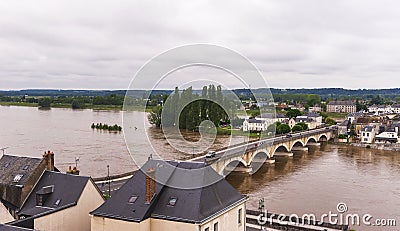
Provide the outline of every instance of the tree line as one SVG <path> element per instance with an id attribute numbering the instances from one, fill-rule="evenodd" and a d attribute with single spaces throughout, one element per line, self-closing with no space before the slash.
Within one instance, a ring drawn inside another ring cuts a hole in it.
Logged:
<path id="1" fill-rule="evenodd" d="M 201 95 L 194 93 L 192 87 L 187 88 L 181 91 L 176 87 L 173 93 L 169 97 L 164 95 L 162 105 L 159 105 L 153 108 L 148 117 L 149 122 L 157 127 L 173 127 L 177 126 L 181 129 L 186 129 L 195 131 L 199 130 L 200 123 L 205 120 L 210 120 L 217 128 L 223 124 L 228 124 L 230 123 L 228 114 L 234 113 L 235 109 L 234 103 L 223 96 L 221 86 L 208 85 L 202 88 Z M 161 116 L 163 116 L 163 121 L 161 121 Z"/>

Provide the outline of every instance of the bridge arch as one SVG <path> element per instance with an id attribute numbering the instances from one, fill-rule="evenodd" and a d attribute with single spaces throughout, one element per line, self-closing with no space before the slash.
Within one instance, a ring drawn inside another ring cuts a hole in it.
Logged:
<path id="1" fill-rule="evenodd" d="M 317 143 L 317 141 L 315 137 L 314 136 L 310 136 L 309 138 L 308 136 L 306 143 L 305 141 L 306 144 L 311 143 Z"/>
<path id="2" fill-rule="evenodd" d="M 329 140 L 328 135 L 324 134 L 320 134 L 318 138 L 319 143 L 321 141 L 328 141 Z"/>
<path id="3" fill-rule="evenodd" d="M 258 158 L 262 159 L 266 158 L 270 158 L 270 156 L 267 152 L 263 151 L 261 151 L 253 155 L 252 156 L 249 161 L 250 166 L 251 165 L 254 159 L 258 159 Z"/>
<path id="4" fill-rule="evenodd" d="M 229 175 L 227 174 L 226 173 L 226 169 L 228 166 L 237 167 L 241 166 L 245 167 L 248 166 L 246 162 L 240 157 L 238 157 L 225 162 L 223 166 L 218 173 L 223 176 Z"/>
<path id="5" fill-rule="evenodd" d="M 303 147 L 306 145 L 301 141 L 303 140 L 296 140 L 292 145 L 290 150 L 294 149 L 292 148 L 295 147 Z"/>
<path id="6" fill-rule="evenodd" d="M 286 152 L 290 152 L 291 148 L 290 150 L 288 146 L 286 145 L 288 144 L 283 143 L 284 144 L 280 144 L 275 147 L 271 155 L 272 156 L 273 156 L 275 152 L 280 151 Z"/>

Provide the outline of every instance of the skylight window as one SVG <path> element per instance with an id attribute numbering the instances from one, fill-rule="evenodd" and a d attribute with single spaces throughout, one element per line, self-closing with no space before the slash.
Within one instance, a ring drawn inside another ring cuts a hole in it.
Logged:
<path id="1" fill-rule="evenodd" d="M 169 199 L 168 206 L 175 206 L 176 202 L 177 202 L 177 198 L 176 197 L 172 197 Z"/>
<path id="2" fill-rule="evenodd" d="M 4 166 L 4 168 L 7 168 L 10 164 L 11 163 L 6 163 Z"/>
<path id="3" fill-rule="evenodd" d="M 55 206 L 59 206 L 59 205 L 61 201 L 61 199 L 57 199 L 55 203 L 54 204 Z"/>
<path id="4" fill-rule="evenodd" d="M 138 197 L 137 195 L 132 195 L 134 196 L 131 196 L 128 202 L 129 203 L 133 204 L 134 203 L 135 203 Z"/>
<path id="5" fill-rule="evenodd" d="M 22 179 L 23 175 L 21 174 L 19 174 L 15 176 L 13 180 L 14 183 L 17 183 Z"/>

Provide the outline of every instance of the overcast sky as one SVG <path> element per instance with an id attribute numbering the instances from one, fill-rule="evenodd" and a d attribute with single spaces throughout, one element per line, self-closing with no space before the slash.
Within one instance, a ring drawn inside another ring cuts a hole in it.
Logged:
<path id="1" fill-rule="evenodd" d="M 177 46 L 194 43 L 209 43 L 224 46 L 237 51 L 251 60 L 260 70 L 271 87 L 286 88 L 342 87 L 347 88 L 390 88 L 399 87 L 400 59 L 400 1 L 336 0 L 293 0 L 227 1 L 140 1 L 136 0 L 122 1 L 50 1 L 0 1 L 0 89 L 51 88 L 74 89 L 126 89 L 135 74 L 143 64 L 157 54 Z M 162 87 L 173 87 L 175 83 L 171 81 Z"/>

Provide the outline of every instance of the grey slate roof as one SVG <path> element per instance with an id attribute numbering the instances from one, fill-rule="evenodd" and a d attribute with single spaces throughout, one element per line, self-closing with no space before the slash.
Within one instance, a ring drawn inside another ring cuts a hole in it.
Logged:
<path id="1" fill-rule="evenodd" d="M 33 231 L 33 229 L 22 228 L 14 226 L 8 225 L 0 224 L 0 231 Z"/>
<path id="2" fill-rule="evenodd" d="M 29 178 L 29 177 L 37 167 L 38 167 L 42 160 L 42 158 L 23 157 L 8 155 L 3 155 L 0 160 L 0 184 L 11 185 L 24 185 Z M 23 175 L 21 179 L 17 182 L 14 182 L 14 178 L 18 175 Z"/>
<path id="3" fill-rule="evenodd" d="M 250 123 L 265 123 L 261 120 L 255 119 L 248 119 L 246 120 Z"/>
<path id="4" fill-rule="evenodd" d="M 192 223 L 199 223 L 216 213 L 247 199 L 247 197 L 241 194 L 235 189 L 224 179 L 221 180 L 209 186 L 192 189 L 181 189 L 168 186 L 180 181 L 192 181 L 200 183 L 209 180 L 205 178 L 214 177 L 207 174 L 218 174 L 213 170 L 209 172 L 210 167 L 202 174 L 191 175 L 190 171 L 184 175 L 177 173 L 178 170 L 169 171 L 162 167 L 156 168 L 156 179 L 160 176 L 167 179 L 168 185 L 156 184 L 156 196 L 149 205 L 145 203 L 145 193 L 146 174 L 142 172 L 150 166 L 160 166 L 161 161 L 153 160 L 149 160 L 142 168 L 143 171 L 137 171 L 115 194 L 102 205 L 91 213 L 92 215 L 135 222 L 140 222 L 150 217 Z M 205 163 L 183 162 L 169 161 L 168 163 L 181 169 L 199 169 L 205 167 Z M 132 195 L 137 196 L 137 200 L 133 203 L 127 203 Z M 168 205 L 171 198 L 177 198 L 175 206 Z"/>
<path id="5" fill-rule="evenodd" d="M 87 184 L 90 179 L 90 177 L 79 176 L 55 172 L 49 171 L 46 170 L 41 177 L 34 188 L 31 193 L 26 200 L 18 214 L 21 216 L 29 217 L 45 213 L 50 213 L 58 211 L 76 205 L 83 191 Z M 36 206 L 36 195 L 47 191 L 48 198 L 44 202 L 42 206 Z M 52 192 L 43 188 L 49 186 L 53 186 Z M 58 205 L 56 205 L 56 200 L 60 200 Z"/>
<path id="6" fill-rule="evenodd" d="M 354 106 L 356 105 L 354 101 L 331 101 L 327 104 L 330 105 L 345 105 Z"/>
<path id="7" fill-rule="evenodd" d="M 362 128 L 362 131 L 367 132 L 373 132 L 371 131 L 375 128 L 372 126 L 366 126 Z"/>

